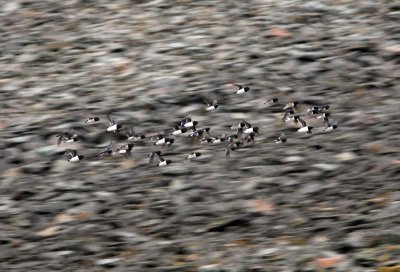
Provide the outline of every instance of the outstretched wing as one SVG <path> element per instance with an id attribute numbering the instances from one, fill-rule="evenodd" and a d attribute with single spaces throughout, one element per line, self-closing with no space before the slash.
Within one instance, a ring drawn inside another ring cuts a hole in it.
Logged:
<path id="1" fill-rule="evenodd" d="M 77 154 L 77 152 L 78 151 L 69 149 L 65 152 L 68 152 L 71 157 L 71 158 L 76 156 Z"/>
<path id="2" fill-rule="evenodd" d="M 208 105 L 206 106 L 211 106 L 211 105 L 206 99 L 202 98 L 202 100 Z"/>
<path id="3" fill-rule="evenodd" d="M 247 128 L 251 128 L 253 126 L 251 124 L 244 120 L 241 121 L 245 124 L 245 125 Z"/>
<path id="4" fill-rule="evenodd" d="M 58 137 L 57 142 L 58 147 L 60 144 L 61 144 L 63 136 L 63 134 L 58 134 L 57 137 Z"/>
<path id="5" fill-rule="evenodd" d="M 164 161 L 164 159 L 161 154 L 161 152 L 156 152 L 155 154 L 158 158 L 160 161 Z"/>
<path id="6" fill-rule="evenodd" d="M 306 127 L 308 125 L 306 123 L 302 118 L 298 117 L 298 121 L 299 121 L 302 127 Z"/>
<path id="7" fill-rule="evenodd" d="M 106 116 L 110 124 L 110 125 L 114 125 L 115 123 L 116 122 L 112 119 L 111 118 L 110 114 L 107 114 Z"/>
<path id="8" fill-rule="evenodd" d="M 238 91 L 239 90 L 243 88 L 243 86 L 239 84 L 233 83 L 233 85 L 237 87 Z"/>
<path id="9" fill-rule="evenodd" d="M 155 153 L 153 152 L 149 154 L 149 164 L 148 162 L 149 165 L 153 163 L 154 161 Z"/>
<path id="10" fill-rule="evenodd" d="M 227 147 L 225 150 L 225 156 L 226 160 L 229 160 L 230 158 L 230 154 L 231 148 L 232 147 L 228 146 Z"/>

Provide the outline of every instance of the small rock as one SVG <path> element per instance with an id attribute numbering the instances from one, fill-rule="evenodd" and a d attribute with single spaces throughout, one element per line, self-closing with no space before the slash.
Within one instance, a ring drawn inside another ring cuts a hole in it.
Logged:
<path id="1" fill-rule="evenodd" d="M 72 214 L 78 214 L 82 212 L 87 212 L 91 214 L 96 214 L 101 209 L 101 205 L 97 202 L 92 201 L 69 209 L 68 208 L 67 213 Z"/>
<path id="2" fill-rule="evenodd" d="M 396 266 L 391 266 L 379 267 L 377 271 L 380 272 L 399 272 L 400 270 L 400 265 L 394 265 Z"/>
<path id="3" fill-rule="evenodd" d="M 351 152 L 344 152 L 342 153 L 341 153 L 335 156 L 337 160 L 342 161 L 347 161 L 352 160 L 357 158 L 357 155 L 355 153 Z"/>
<path id="4" fill-rule="evenodd" d="M 7 2 L 3 5 L 2 10 L 2 11 L 6 13 L 15 11 L 16 10 L 20 8 L 20 4 L 16 1 L 9 1 L 11 2 Z"/>
<path id="5" fill-rule="evenodd" d="M 220 265 L 214 264 L 209 264 L 211 265 L 206 265 L 199 268 L 199 272 L 220 272 L 221 270 L 219 266 Z"/>
<path id="6" fill-rule="evenodd" d="M 400 231 L 393 230 L 389 230 L 382 233 L 378 234 L 372 237 L 372 241 L 373 240 L 375 244 L 400 244 Z"/>
<path id="7" fill-rule="evenodd" d="M 56 235 L 59 229 L 59 227 L 57 226 L 53 226 L 46 228 L 36 233 L 36 235 L 43 237 L 46 237 Z"/>
<path id="8" fill-rule="evenodd" d="M 95 264 L 101 266 L 111 267 L 116 266 L 114 265 L 122 259 L 120 258 L 106 258 L 108 259 L 104 259 L 98 260 L 96 261 Z"/>
<path id="9" fill-rule="evenodd" d="M 50 169 L 50 165 L 48 163 L 44 162 L 36 162 L 38 163 L 34 163 L 22 166 L 22 169 L 24 173 L 31 174 L 41 174 L 46 172 Z"/>
<path id="10" fill-rule="evenodd" d="M 332 171 L 337 169 L 340 166 L 338 165 L 332 164 L 320 163 L 318 164 L 314 164 L 313 166 L 322 170 L 328 171 Z"/>
<path id="11" fill-rule="evenodd" d="M 304 157 L 300 156 L 287 156 L 289 157 L 284 157 L 282 160 L 282 162 L 296 162 L 303 161 L 304 159 Z"/>
<path id="12" fill-rule="evenodd" d="M 311 194 L 316 193 L 321 190 L 323 189 L 321 185 L 317 183 L 308 183 L 310 184 L 306 184 L 300 189 L 300 193 L 305 194 Z"/>
<path id="13" fill-rule="evenodd" d="M 325 269 L 333 267 L 338 264 L 338 263 L 343 261 L 343 256 L 339 255 L 336 256 L 320 258 L 316 259 L 314 262 L 317 267 L 321 269 Z"/>
<path id="14" fill-rule="evenodd" d="M 71 215 L 64 213 L 60 214 L 55 217 L 55 222 L 58 223 L 63 223 L 70 222 L 76 220 L 76 216 L 75 215 Z"/>
<path id="15" fill-rule="evenodd" d="M 257 252 L 257 255 L 262 256 L 267 256 L 274 255 L 279 252 L 279 249 L 277 248 L 269 248 L 265 249 L 262 249 Z"/>
<path id="16" fill-rule="evenodd" d="M 361 254 L 357 254 L 354 260 L 354 263 L 357 265 L 364 267 L 375 267 L 377 263 L 377 260 L 372 257 L 368 255 Z"/>
<path id="17" fill-rule="evenodd" d="M 273 203 L 267 200 L 263 200 L 259 199 L 257 200 L 249 200 L 247 203 L 247 205 L 250 211 L 253 212 L 265 214 L 271 214 L 275 209 L 275 207 Z"/>

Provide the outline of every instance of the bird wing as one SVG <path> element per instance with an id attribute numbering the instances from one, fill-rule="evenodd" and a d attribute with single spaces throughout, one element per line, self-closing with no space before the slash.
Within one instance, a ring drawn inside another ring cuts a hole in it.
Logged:
<path id="1" fill-rule="evenodd" d="M 302 118 L 298 117 L 298 121 L 299 121 L 302 127 L 306 127 L 308 125 L 306 123 Z"/>
<path id="2" fill-rule="evenodd" d="M 155 152 L 151 152 L 149 156 L 149 164 L 152 164 L 154 162 L 154 158 L 156 153 Z"/>
<path id="3" fill-rule="evenodd" d="M 226 160 L 230 159 L 230 153 L 231 149 L 230 146 L 227 146 L 226 150 L 225 148 L 225 156 Z"/>
<path id="4" fill-rule="evenodd" d="M 202 100 L 208 105 L 206 106 L 211 106 L 211 105 L 206 99 L 202 98 Z"/>
<path id="5" fill-rule="evenodd" d="M 110 124 L 110 125 L 114 125 L 115 123 L 116 122 L 112 119 L 111 118 L 110 114 L 107 114 L 106 116 Z"/>
<path id="6" fill-rule="evenodd" d="M 60 144 L 61 144 L 63 136 L 62 134 L 58 134 L 57 137 L 58 137 L 57 142 L 58 147 Z"/>
<path id="7" fill-rule="evenodd" d="M 246 128 L 250 128 L 253 126 L 251 124 L 244 120 L 241 121 L 245 124 Z"/>
<path id="8" fill-rule="evenodd" d="M 239 84 L 233 83 L 233 85 L 237 87 L 238 91 L 239 90 L 243 88 L 243 86 Z"/>

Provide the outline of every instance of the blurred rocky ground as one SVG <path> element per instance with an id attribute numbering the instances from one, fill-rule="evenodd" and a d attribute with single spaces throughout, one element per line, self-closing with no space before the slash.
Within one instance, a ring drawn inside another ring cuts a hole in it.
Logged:
<path id="1" fill-rule="evenodd" d="M 1 271 L 199 271 L 203 272 L 292 271 L 332 271 L 389 272 L 400 271 L 400 157 L 399 124 L 400 5 L 399 1 L 301 0 L 174 1 L 82 0 L 50 1 L 0 1 L 0 265 Z M 174 163 L 164 168 L 147 166 L 147 154 L 155 148 L 151 144 L 135 147 L 131 159 L 118 158 L 100 159 L 98 154 L 118 136 L 107 132 L 106 112 L 124 125 L 134 125 L 137 132 L 151 134 L 164 129 L 172 122 L 189 115 L 203 126 L 210 126 L 215 136 L 229 132 L 228 126 L 244 119 L 261 127 L 254 146 L 234 152 L 230 161 L 224 159 L 224 145 L 202 145 L 189 139 L 177 138 L 173 146 L 165 151 Z M 315 104 L 329 104 L 332 117 L 340 127 L 331 133 L 321 133 L 322 124 L 311 134 L 301 135 L 280 120 L 280 112 L 262 101 L 277 96 L 282 101 L 300 100 L 305 107 Z M 68 163 L 62 155 L 68 145 L 57 146 L 55 134 L 73 127 L 83 139 L 70 146 L 86 156 L 82 163 Z M 253 89 L 242 96 L 235 96 L 231 82 L 244 82 Z M 219 100 L 222 106 L 215 112 L 205 112 L 202 98 Z M 85 125 L 83 121 L 89 114 L 98 114 L 103 119 L 95 125 Z M 184 161 L 185 154 L 195 150 L 204 153 L 198 161 Z M 289 137 L 286 145 L 277 145 L 272 142 L 283 131 Z"/>

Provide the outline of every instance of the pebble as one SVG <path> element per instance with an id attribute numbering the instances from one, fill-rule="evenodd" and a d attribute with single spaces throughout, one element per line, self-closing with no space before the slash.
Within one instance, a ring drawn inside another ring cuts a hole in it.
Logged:
<path id="1" fill-rule="evenodd" d="M 287 156 L 289 157 L 284 157 L 282 160 L 282 162 L 300 162 L 304 160 L 305 158 L 301 156 Z"/>
<path id="2" fill-rule="evenodd" d="M 19 3 L 15 1 L 16 2 L 8 2 L 4 4 L 3 4 L 2 8 L 2 12 L 6 13 L 10 13 L 19 9 L 20 8 L 20 4 Z"/>
<path id="3" fill-rule="evenodd" d="M 110 267 L 111 265 L 111 267 L 117 263 L 122 259 L 120 258 L 108 258 L 104 259 L 98 260 L 95 262 L 96 265 Z"/>
<path id="4" fill-rule="evenodd" d="M 206 265 L 199 267 L 199 272 L 218 272 L 222 271 L 219 266 L 220 265 L 214 264 L 209 264 L 211 265 Z"/>
<path id="5" fill-rule="evenodd" d="M 351 152 L 344 152 L 342 153 L 341 153 L 335 156 L 337 160 L 342 161 L 348 161 L 353 160 L 357 158 L 357 155 L 355 153 Z"/>
<path id="6" fill-rule="evenodd" d="M 319 164 L 314 164 L 313 166 L 322 170 L 329 171 L 333 171 L 337 169 L 338 167 L 339 169 L 339 165 L 331 164 L 321 163 L 317 163 Z"/>

